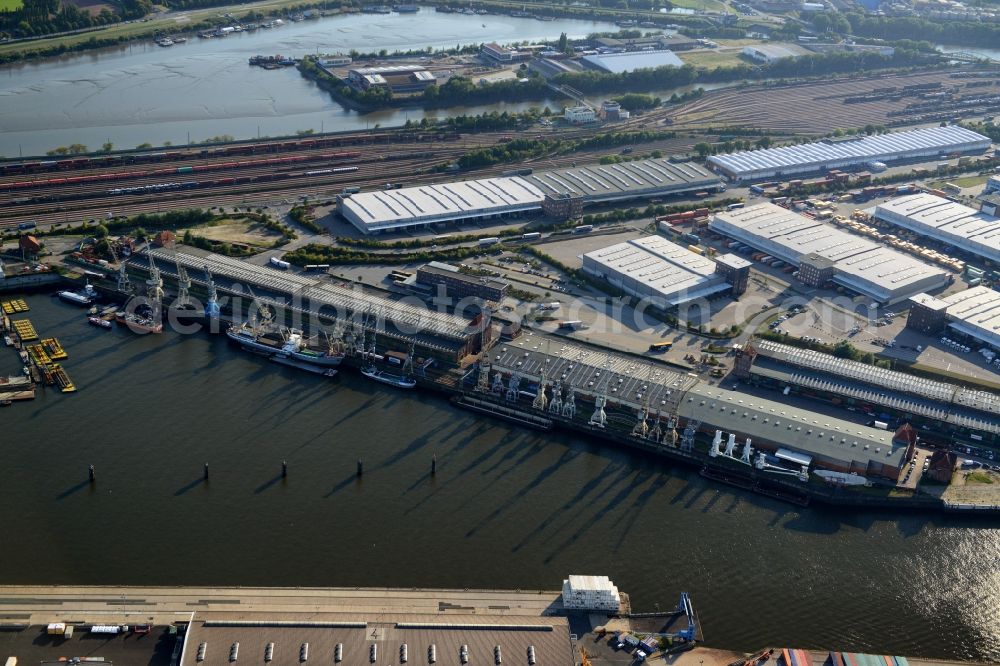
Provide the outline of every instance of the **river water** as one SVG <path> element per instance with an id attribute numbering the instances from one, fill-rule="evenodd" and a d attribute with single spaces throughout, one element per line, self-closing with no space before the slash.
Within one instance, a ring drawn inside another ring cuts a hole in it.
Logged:
<path id="1" fill-rule="evenodd" d="M 0 156 L 39 155 L 57 146 L 81 143 L 97 150 L 107 140 L 124 149 L 144 143 L 180 145 L 226 134 L 239 138 L 290 135 L 300 130 L 333 131 L 403 124 L 408 119 L 475 113 L 493 109 L 522 110 L 545 102 L 501 104 L 482 107 L 439 109 L 425 113 L 422 109 L 395 109 L 363 114 L 344 109 L 294 69 L 268 71 L 246 64 L 249 57 L 256 54 L 279 54 L 296 57 L 313 53 L 364 52 L 453 47 L 459 44 L 555 39 L 564 31 L 571 37 L 582 37 L 593 32 L 619 30 L 612 23 L 562 19 L 549 22 L 505 16 L 470 16 L 437 13 L 424 7 L 418 14 L 354 14 L 288 24 L 275 29 L 231 35 L 223 39 L 194 39 L 165 49 L 149 42 L 114 49 L 0 68 L 0 105 L 4 116 L 0 128 Z"/>
<path id="2" fill-rule="evenodd" d="M 42 336 L 57 335 L 71 356 L 64 365 L 80 391 L 69 396 L 47 390 L 34 401 L 0 409 L 0 502 L 4 517 L 4 546 L 0 551 L 0 583 L 406 586 L 557 588 L 568 573 L 606 574 L 632 596 L 635 609 L 670 608 L 681 590 L 691 592 L 710 644 L 748 650 L 767 645 L 837 648 L 967 659 L 1000 659 L 1000 524 L 911 515 L 855 514 L 818 508 L 802 509 L 708 482 L 691 472 L 578 437 L 530 432 L 454 409 L 440 397 L 379 387 L 347 369 L 333 382 L 276 366 L 231 347 L 223 337 L 173 334 L 141 337 L 87 326 L 80 310 L 44 295 L 34 295 L 28 315 Z M 14 351 L 0 347 L 0 374 L 19 369 Z M 96 465 L 97 485 L 86 483 L 88 464 Z M 355 479 L 356 459 L 364 458 L 365 476 Z M 438 455 L 437 477 L 429 477 L 431 456 Z M 280 461 L 289 462 L 289 478 L 280 479 Z M 201 482 L 203 463 L 210 464 L 211 480 Z"/>

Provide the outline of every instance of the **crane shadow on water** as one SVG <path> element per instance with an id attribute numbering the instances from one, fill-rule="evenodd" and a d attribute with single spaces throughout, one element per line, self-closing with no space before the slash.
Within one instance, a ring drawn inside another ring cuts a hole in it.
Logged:
<path id="1" fill-rule="evenodd" d="M 559 458 L 546 467 L 540 470 L 529 482 L 465 534 L 466 538 L 472 537 L 480 530 L 513 508 L 516 503 L 541 484 L 561 467 L 572 462 L 581 452 L 567 448 Z M 484 489 L 477 496 L 486 490 Z"/>

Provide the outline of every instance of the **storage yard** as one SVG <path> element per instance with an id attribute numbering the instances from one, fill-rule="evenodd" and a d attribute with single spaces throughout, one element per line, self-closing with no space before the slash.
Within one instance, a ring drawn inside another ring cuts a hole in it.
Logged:
<path id="1" fill-rule="evenodd" d="M 935 290 L 948 284 L 949 276 L 945 271 L 866 239 L 858 237 L 837 228 L 769 203 L 764 203 L 714 215 L 709 225 L 714 231 L 758 249 L 802 270 L 803 257 L 816 265 L 819 272 L 827 271 L 829 275 L 817 275 L 816 287 L 829 280 L 878 303 L 889 304 L 899 302 L 918 293 Z"/>
<path id="2" fill-rule="evenodd" d="M 1000 262 L 1000 219 L 936 195 L 927 192 L 900 197 L 875 206 L 872 213 L 878 219 L 950 245 L 959 250 L 995 263 Z"/>
<path id="3" fill-rule="evenodd" d="M 949 120 L 956 116 L 996 113 L 1000 100 L 992 101 L 1000 92 L 995 76 L 985 79 L 971 78 L 964 72 L 946 69 L 935 72 L 892 74 L 870 77 L 835 78 L 792 85 L 727 89 L 708 92 L 699 98 L 667 110 L 673 127 L 680 129 L 715 127 L 754 127 L 776 134 L 822 135 L 836 130 L 869 125 L 897 126 Z M 969 84 L 987 82 L 986 86 L 969 89 Z M 972 100 L 962 100 L 969 94 Z"/>
<path id="4" fill-rule="evenodd" d="M 734 182 L 742 182 L 810 173 L 839 168 L 858 168 L 876 162 L 886 163 L 960 153 L 981 153 L 990 147 L 991 139 L 956 125 L 900 131 L 878 135 L 832 139 L 812 143 L 710 156 L 707 163 Z"/>

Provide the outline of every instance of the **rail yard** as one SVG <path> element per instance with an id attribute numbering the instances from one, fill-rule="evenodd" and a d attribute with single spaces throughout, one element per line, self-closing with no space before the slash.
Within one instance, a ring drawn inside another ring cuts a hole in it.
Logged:
<path id="1" fill-rule="evenodd" d="M 730 88 L 709 92 L 700 98 L 663 112 L 670 117 L 673 127 L 679 130 L 712 127 L 755 127 L 777 134 L 825 134 L 834 130 L 869 125 L 897 126 L 949 120 L 955 117 L 996 112 L 1000 107 L 1000 89 L 996 80 L 977 78 L 967 71 L 941 70 L 943 71 L 834 79 L 829 81 L 747 88 Z"/>

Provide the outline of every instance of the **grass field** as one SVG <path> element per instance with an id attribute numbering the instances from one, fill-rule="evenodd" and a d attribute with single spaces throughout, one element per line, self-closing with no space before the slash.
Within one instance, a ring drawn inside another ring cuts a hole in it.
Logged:
<path id="1" fill-rule="evenodd" d="M 671 5 L 682 8 L 717 12 L 724 13 L 731 13 L 733 10 L 724 3 L 718 0 L 671 0 Z"/>
<path id="2" fill-rule="evenodd" d="M 939 188 L 946 183 L 951 183 L 963 188 L 975 187 L 985 184 L 989 177 L 989 176 L 984 175 L 982 176 L 971 176 L 961 177 L 945 181 L 937 181 L 931 185 L 936 188 Z"/>
<path id="3" fill-rule="evenodd" d="M 723 51 L 715 50 L 699 50 L 688 52 L 678 52 L 677 54 L 685 64 L 689 64 L 697 68 L 712 68 L 720 66 L 731 66 L 745 62 L 739 56 L 739 50 L 727 50 Z"/>
<path id="4" fill-rule="evenodd" d="M 5 11 L 13 11 L 21 8 L 23 4 L 22 0 L 0 0 L 0 12 Z"/>

